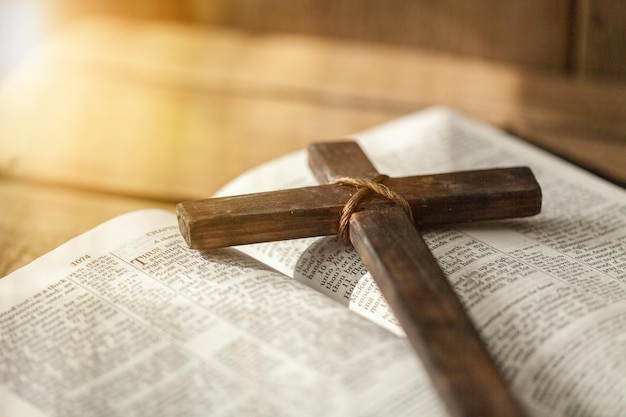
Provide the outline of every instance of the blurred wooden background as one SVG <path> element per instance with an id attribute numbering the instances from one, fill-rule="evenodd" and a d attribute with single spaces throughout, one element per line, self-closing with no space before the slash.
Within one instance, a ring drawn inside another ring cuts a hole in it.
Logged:
<path id="1" fill-rule="evenodd" d="M 512 63 L 520 66 L 547 69 L 584 76 L 626 78 L 626 2 L 619 0 L 532 0 L 520 1 L 482 0 L 467 1 L 459 0 L 263 0 L 136 0 L 127 2 L 100 0 L 48 0 L 55 11 L 54 24 L 60 24 L 85 14 L 104 13 L 128 17 L 155 18 L 174 20 L 200 25 L 233 27 L 262 32 L 282 32 L 390 43 Z"/>
<path id="2" fill-rule="evenodd" d="M 433 0 L 206 0 L 0 0 L 0 277 L 81 232 L 117 214 L 144 207 L 172 207 L 182 199 L 206 197 L 240 173 L 270 159 L 301 148 L 311 141 L 339 138 L 432 105 L 446 105 L 518 135 L 616 183 L 626 183 L 626 2 L 603 0 L 530 0 L 522 2 Z"/>

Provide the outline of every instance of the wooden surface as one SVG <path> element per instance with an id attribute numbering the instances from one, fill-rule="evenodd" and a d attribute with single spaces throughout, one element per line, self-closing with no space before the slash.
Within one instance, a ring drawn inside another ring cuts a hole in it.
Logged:
<path id="1" fill-rule="evenodd" d="M 600 77 L 626 80 L 626 2 L 617 0 L 576 0 L 575 5 L 575 24 L 573 34 L 574 39 L 573 56 L 573 70 L 578 74 L 585 77 Z"/>
<path id="2" fill-rule="evenodd" d="M 77 15 L 102 12 L 139 17 L 168 17 L 195 24 L 209 26 L 217 25 L 262 33 L 274 32 L 295 33 L 344 39 L 358 39 L 374 42 L 390 43 L 500 60 L 523 65 L 564 70 L 567 60 L 571 0 L 527 0 L 523 2 L 495 0 L 440 0 L 435 2 L 423 0 L 328 0 L 302 1 L 266 0 L 261 2 L 249 0 L 214 0 L 201 2 L 192 0 L 138 0 L 124 2 L 112 0 L 56 0 L 55 7 L 61 15 Z"/>
<path id="3" fill-rule="evenodd" d="M 353 186 L 324 185 L 183 202 L 177 205 L 177 214 L 182 234 L 190 247 L 207 249 L 254 243 L 337 234 L 342 211 L 354 193 Z M 539 213 L 541 206 L 541 190 L 529 168 L 516 168 L 481 170 L 387 179 L 384 184 L 393 192 L 401 196 L 411 208 L 417 224 L 422 225 L 469 222 L 531 216 Z M 365 198 L 360 204 L 360 208 L 374 210 L 391 204 L 386 198 L 376 195 Z M 329 166 L 321 161 L 322 165 L 312 165 L 313 170 L 319 173 Z M 340 146 L 347 143 L 336 143 Z"/>
<path id="4" fill-rule="evenodd" d="M 220 29 L 209 30 L 162 22 L 93 19 L 68 28 L 23 66 L 0 81 L 0 277 L 109 217 L 137 208 L 160 205 L 172 209 L 177 201 L 207 197 L 242 171 L 316 141 L 339 138 L 431 105 L 449 105 L 483 121 L 508 129 L 621 183 L 626 183 L 626 84 L 575 80 L 545 73 L 522 71 L 515 67 L 403 47 L 267 33 L 263 35 Z"/>
<path id="5" fill-rule="evenodd" d="M 206 23 L 241 27 L 262 32 L 275 31 L 303 33 L 320 36 L 390 43 L 493 59 L 529 66 L 558 69 L 563 69 L 567 60 L 567 41 L 569 0 L 533 0 L 521 2 L 494 0 L 475 0 L 471 2 L 455 0 L 424 1 L 420 0 L 342 0 L 295 2 L 280 0 L 269 0 L 261 3 L 247 0 L 213 0 L 210 5 L 198 11 L 197 19 Z"/>
<path id="6" fill-rule="evenodd" d="M 622 81 L 626 80 L 626 61 L 622 58 L 626 53 L 626 4 L 621 0 L 475 0 L 470 2 L 463 0 L 321 0 L 309 1 L 267 0 L 261 2 L 250 0 L 214 0 L 208 1 L 186 0 L 136 0 L 132 1 L 112 0 L 39 0 L 54 12 L 53 24 L 97 12 L 129 17 L 171 19 L 196 25 L 211 26 L 217 25 L 262 33 L 274 32 L 295 33 L 341 39 L 355 39 L 414 47 L 506 62 L 529 68 L 551 69 L 556 71 L 588 77 L 619 77 Z"/>
<path id="7" fill-rule="evenodd" d="M 499 416 L 504 417 L 523 416 L 523 412 L 496 368 L 466 312 L 437 262 L 404 209 L 396 205 L 379 208 L 368 208 L 361 206 L 350 216 L 350 240 L 373 277 L 405 332 L 412 346 L 421 359 L 450 416 L 459 417 Z M 338 177 L 358 177 L 369 180 L 377 172 L 362 150 L 352 142 L 322 144 L 310 147 L 310 165 L 317 178 L 323 182 L 333 181 Z"/>

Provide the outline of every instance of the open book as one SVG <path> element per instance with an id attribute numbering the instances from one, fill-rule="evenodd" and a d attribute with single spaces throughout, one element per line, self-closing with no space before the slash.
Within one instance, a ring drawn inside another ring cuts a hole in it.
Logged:
<path id="1" fill-rule="evenodd" d="M 112 220 L 75 239 L 0 280 L 0 416 L 169 416 L 173 415 L 266 416 L 436 416 L 446 415 L 422 368 L 373 281 L 354 250 L 333 237 L 303 239 L 201 252 L 187 249 L 181 238 L 174 213 L 151 210 L 131 213 Z M 529 165 L 544 190 L 543 214 L 530 218 L 429 229 L 424 237 L 472 318 L 495 361 L 524 407 L 534 416 L 626 416 L 626 192 L 525 143 L 447 109 L 435 108 L 394 121 L 355 136 L 380 171 L 391 176 L 413 175 L 482 168 Z M 315 184 L 302 151 L 269 163 L 240 177 L 221 190 L 220 196 Z"/>

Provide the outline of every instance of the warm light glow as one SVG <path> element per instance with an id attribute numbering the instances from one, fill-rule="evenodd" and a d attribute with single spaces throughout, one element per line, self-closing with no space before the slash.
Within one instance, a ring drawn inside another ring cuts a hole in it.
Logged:
<path id="1" fill-rule="evenodd" d="M 26 57 L 40 39 L 43 31 L 42 12 L 43 6 L 41 0 L 0 0 L 0 73 L 5 71 L 13 66 Z"/>

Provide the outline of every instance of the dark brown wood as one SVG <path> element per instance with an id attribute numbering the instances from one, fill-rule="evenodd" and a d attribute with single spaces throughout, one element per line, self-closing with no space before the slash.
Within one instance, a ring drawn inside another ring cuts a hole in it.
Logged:
<path id="1" fill-rule="evenodd" d="M 446 405 L 451 416 L 504 416 L 511 417 L 524 415 L 492 361 L 460 302 L 434 258 L 418 232 L 401 208 L 394 206 L 376 210 L 364 210 L 354 214 L 350 222 L 350 232 L 351 240 L 407 335 L 410 342 L 427 370 L 436 389 Z"/>
<path id="2" fill-rule="evenodd" d="M 212 199 L 184 202 L 177 205 L 177 213 L 181 231 L 190 248 L 212 248 L 287 239 L 336 234 L 342 209 L 355 190 L 350 186 L 321 185 L 311 187 Z M 447 223 L 455 223 L 530 216 L 537 214 L 541 207 L 541 190 L 529 168 L 517 168 L 484 170 L 388 179 L 385 183 L 389 188 L 404 197 L 410 204 L 417 223 L 421 225 Z M 392 204 L 382 197 L 374 196 L 362 202 L 362 209 L 377 209 Z"/>
<path id="3" fill-rule="evenodd" d="M 317 180 L 321 183 L 328 183 L 336 180 L 344 176 L 349 176 L 368 179 L 374 178 L 378 173 L 376 168 L 358 144 L 353 141 L 349 140 L 329 143 L 325 142 L 312 144 L 307 148 L 308 162 Z"/>
<path id="4" fill-rule="evenodd" d="M 353 214 L 350 219 L 350 239 L 406 333 L 409 340 L 428 372 L 434 385 L 445 404 L 451 416 L 522 416 L 523 412 L 490 358 L 466 312 L 444 274 L 419 233 L 402 208 L 395 205 L 377 209 L 365 209 Z M 343 176 L 360 176 L 364 178 L 371 178 L 379 174 L 360 147 L 354 142 L 313 144 L 309 148 L 309 163 L 319 181 L 330 181 Z"/>

